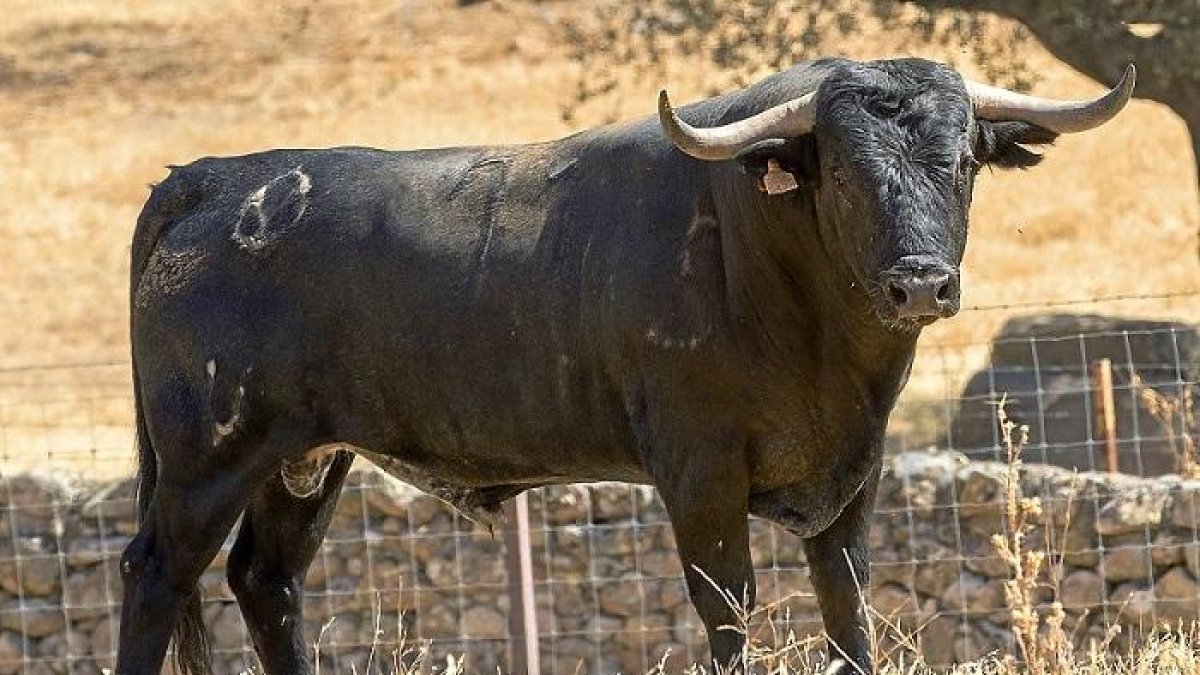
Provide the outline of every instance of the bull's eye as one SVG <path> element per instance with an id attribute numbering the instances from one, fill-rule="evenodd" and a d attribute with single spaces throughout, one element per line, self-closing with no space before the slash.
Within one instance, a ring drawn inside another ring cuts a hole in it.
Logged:
<path id="1" fill-rule="evenodd" d="M 898 99 L 880 99 L 875 102 L 874 109 L 879 117 L 894 117 L 903 109 L 903 102 Z"/>

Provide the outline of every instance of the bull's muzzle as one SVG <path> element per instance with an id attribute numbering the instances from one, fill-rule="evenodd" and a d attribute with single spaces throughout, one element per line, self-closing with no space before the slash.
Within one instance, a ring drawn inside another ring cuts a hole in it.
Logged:
<path id="1" fill-rule="evenodd" d="M 886 318 L 897 320 L 914 320 L 925 323 L 955 315 L 959 308 L 960 293 L 959 274 L 956 269 L 940 263 L 913 264 L 905 262 L 892 267 L 881 275 L 879 284 L 883 292 Z"/>

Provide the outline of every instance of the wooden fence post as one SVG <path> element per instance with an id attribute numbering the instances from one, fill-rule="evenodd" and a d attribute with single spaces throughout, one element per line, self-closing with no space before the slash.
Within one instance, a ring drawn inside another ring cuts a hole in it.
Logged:
<path id="1" fill-rule="evenodd" d="M 1096 420 L 1106 444 L 1106 450 L 1107 470 L 1114 473 L 1119 471 L 1119 459 L 1118 455 L 1115 404 L 1113 389 L 1112 367 L 1110 359 L 1104 358 L 1094 362 L 1092 368 L 1092 382 L 1094 406 L 1096 411 Z"/>
<path id="2" fill-rule="evenodd" d="M 532 565 L 532 553 L 529 529 L 528 496 L 524 492 L 505 503 L 504 507 L 507 523 L 504 533 L 504 538 L 509 604 L 508 620 L 510 639 L 510 672 L 514 675 L 540 675 L 538 629 Z"/>

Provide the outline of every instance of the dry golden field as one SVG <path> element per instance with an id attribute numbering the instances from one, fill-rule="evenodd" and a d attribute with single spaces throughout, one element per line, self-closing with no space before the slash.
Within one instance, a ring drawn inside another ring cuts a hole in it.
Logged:
<path id="1" fill-rule="evenodd" d="M 580 75 L 554 27 L 564 18 L 589 12 L 589 3 L 505 1 L 456 8 L 446 0 L 297 1 L 157 0 L 7 0 L 0 25 L 0 180 L 6 199 L 0 214 L 0 407 L 10 418 L 24 405 L 120 388 L 127 376 L 120 366 L 95 371 L 13 372 L 23 366 L 126 361 L 127 259 L 134 219 L 151 183 L 165 175 L 162 166 L 206 155 L 240 153 L 276 146 L 373 145 L 392 149 L 550 139 L 599 122 L 607 112 L 626 117 L 653 113 L 656 90 L 668 85 L 679 101 L 698 95 L 701 79 L 693 64 L 675 64 L 664 79 L 632 82 L 602 107 L 587 108 L 568 126 L 561 111 Z M 977 184 L 972 236 L 964 271 L 964 305 L 1039 303 L 1103 296 L 1181 291 L 1200 287 L 1196 234 L 1200 222 L 1195 173 L 1183 124 L 1162 106 L 1136 100 L 1122 116 L 1098 132 L 1061 139 L 1042 166 L 1028 172 L 985 174 Z M 970 311 L 926 331 L 925 345 L 983 344 L 1014 309 Z M 1034 93 L 1066 97 L 1094 93 L 1098 87 L 1031 44 L 1023 55 L 1041 76 Z M 1200 318 L 1200 296 L 1173 299 L 1106 302 L 1071 309 L 1186 319 Z M 896 55 L 896 33 L 870 25 L 861 38 L 826 45 L 827 53 L 863 57 Z M 909 396 L 942 396 L 943 379 L 915 377 Z M 119 432 L 129 421 L 119 406 L 90 412 Z M 980 347 L 956 353 L 949 366 L 965 369 L 983 353 Z M 928 48 L 918 54 L 947 60 L 962 49 Z M 54 417 L 60 413 L 42 405 L 36 414 Z M 8 438 L 9 457 L 21 441 Z"/>

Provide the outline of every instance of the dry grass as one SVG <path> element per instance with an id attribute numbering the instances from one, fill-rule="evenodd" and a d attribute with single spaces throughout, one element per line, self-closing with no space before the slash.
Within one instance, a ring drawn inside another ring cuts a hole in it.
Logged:
<path id="1" fill-rule="evenodd" d="M 275 146 L 371 145 L 396 148 L 542 140 L 595 124 L 612 113 L 625 117 L 652 113 L 657 88 L 668 84 L 681 101 L 696 95 L 710 79 L 687 64 L 674 64 L 664 81 L 631 78 L 603 109 L 583 109 L 569 125 L 561 112 L 580 75 L 555 29 L 561 19 L 588 11 L 586 3 L 498 1 L 455 10 L 450 2 L 264 0 L 257 3 L 131 0 L 57 3 L 17 0 L 6 3 L 0 43 L 0 178 L 9 198 L 1 212 L 0 367 L 124 360 L 127 354 L 126 297 L 129 238 L 148 184 L 163 177 L 163 166 L 205 155 L 239 153 Z M 1121 117 L 1098 132 L 1062 139 L 1043 165 L 1030 172 L 984 174 L 976 190 L 972 239 L 964 266 L 965 305 L 992 305 L 1189 289 L 1198 285 L 1196 180 L 1183 123 L 1160 106 L 1136 100 Z M 98 386 L 89 372 L 54 376 L 0 377 L 0 406 L 61 399 Z M 928 329 L 924 345 L 984 343 L 1015 309 L 968 312 Z M 1035 45 L 1019 54 L 1041 77 L 1036 93 L 1070 96 L 1093 93 L 1098 86 L 1063 66 Z M 1200 315 L 1200 297 L 1110 303 L 1081 309 L 1182 319 Z M 907 43 L 884 27 L 867 25 L 861 38 L 824 46 L 828 52 L 857 57 L 892 55 Z M 908 399 L 941 399 L 958 384 L 923 372 L 924 358 L 909 386 Z M 936 367 L 966 374 L 985 351 L 979 346 L 955 351 Z M 124 374 L 109 370 L 102 391 L 122 391 Z M 933 46 L 916 52 L 942 60 L 958 55 L 954 49 Z M 104 417 L 103 424 L 127 424 L 127 418 Z"/>
<path id="2" fill-rule="evenodd" d="M 1194 675 L 1200 671 L 1200 629 L 1194 628 L 1188 632 L 1165 632 L 1151 636 L 1135 653 L 1112 654 L 1098 648 L 1088 649 L 1083 656 L 1075 656 L 1051 669 L 1035 669 L 998 654 L 976 661 L 935 668 L 926 665 L 915 652 L 915 647 L 898 655 L 894 653 L 876 662 L 876 675 Z M 791 634 L 777 649 L 755 649 L 746 661 L 753 671 L 765 675 L 858 675 L 840 659 L 829 663 L 811 656 L 816 640 L 800 640 Z M 378 671 L 391 675 L 423 675 L 438 671 L 444 675 L 467 675 L 474 672 L 465 658 L 447 655 L 444 662 L 435 663 L 427 648 L 416 646 L 403 646 L 384 655 L 372 653 Z M 667 655 L 645 675 L 679 675 L 665 667 Z M 712 670 L 693 664 L 682 675 L 701 675 Z M 320 640 L 314 644 L 314 653 L 320 655 Z M 378 672 L 368 665 L 367 674 Z"/>

